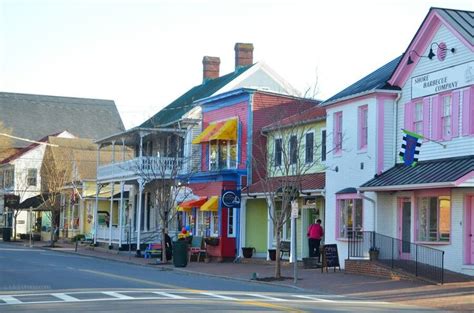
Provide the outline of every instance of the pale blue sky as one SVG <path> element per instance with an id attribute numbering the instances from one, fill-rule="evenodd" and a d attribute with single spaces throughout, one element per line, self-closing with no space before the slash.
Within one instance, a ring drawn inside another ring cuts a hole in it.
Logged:
<path id="1" fill-rule="evenodd" d="M 254 43 L 254 61 L 264 61 L 302 92 L 315 83 L 318 77 L 318 98 L 325 99 L 404 52 L 431 6 L 473 10 L 473 0 L 408 0 L 374 1 L 264 0 L 246 1 L 180 0 L 169 1 L 149 0 L 67 0 L 0 0 L 0 91 L 108 99 L 114 99 L 127 128 L 137 125 L 193 86 L 202 83 L 202 56 L 207 55 L 221 57 L 221 75 L 234 70 L 234 45 L 237 41 Z"/>

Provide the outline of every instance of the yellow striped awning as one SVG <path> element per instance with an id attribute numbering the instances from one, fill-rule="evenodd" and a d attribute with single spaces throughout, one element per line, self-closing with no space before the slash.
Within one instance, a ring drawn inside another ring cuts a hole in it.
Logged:
<path id="1" fill-rule="evenodd" d="M 200 211 L 204 211 L 217 212 L 218 210 L 218 201 L 219 197 L 217 196 L 213 196 L 210 198 L 201 206 Z"/>
<path id="2" fill-rule="evenodd" d="M 197 144 L 211 141 L 212 140 L 237 140 L 237 119 L 233 118 L 233 119 L 218 122 L 208 125 L 204 131 L 195 138 L 192 142 L 193 144 Z"/>

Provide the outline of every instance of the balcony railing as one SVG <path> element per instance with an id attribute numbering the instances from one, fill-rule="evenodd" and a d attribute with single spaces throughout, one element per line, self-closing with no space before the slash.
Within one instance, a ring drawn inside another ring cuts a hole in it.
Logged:
<path id="1" fill-rule="evenodd" d="M 155 178 L 160 178 L 176 174 L 182 174 L 186 170 L 183 158 L 163 157 L 140 157 L 130 160 L 98 166 L 97 175 L 98 180 L 122 179 L 142 177 L 147 179 L 157 177 Z"/>
<path id="2" fill-rule="evenodd" d="M 378 261 L 393 268 L 399 268 L 409 273 L 443 284 L 444 280 L 444 251 L 383 235 L 375 232 L 365 231 L 361 231 L 354 234 L 348 243 L 348 258 L 359 258 L 368 259 L 370 251 L 378 251 Z"/>

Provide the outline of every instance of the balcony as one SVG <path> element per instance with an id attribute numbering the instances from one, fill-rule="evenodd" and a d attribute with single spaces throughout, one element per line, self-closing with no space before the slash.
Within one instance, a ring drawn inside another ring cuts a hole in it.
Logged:
<path id="1" fill-rule="evenodd" d="M 130 160 L 103 165 L 98 166 L 97 173 L 97 180 L 102 182 L 109 181 L 121 181 L 134 180 L 140 178 L 151 180 L 155 178 L 172 177 L 186 172 L 186 166 L 184 163 L 184 158 L 164 157 L 146 157 L 140 157 Z"/>

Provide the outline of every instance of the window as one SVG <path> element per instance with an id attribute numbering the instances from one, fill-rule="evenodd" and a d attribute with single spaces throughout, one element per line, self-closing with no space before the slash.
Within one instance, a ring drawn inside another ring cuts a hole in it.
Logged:
<path id="1" fill-rule="evenodd" d="M 275 152 L 274 161 L 274 165 L 277 166 L 281 166 L 282 164 L 282 140 L 280 137 L 279 139 L 275 139 L 274 144 L 274 154 Z"/>
<path id="2" fill-rule="evenodd" d="M 360 149 L 364 149 L 367 147 L 368 137 L 368 107 L 369 106 L 366 105 L 359 107 L 359 118 L 358 141 L 359 145 L 358 148 Z"/>
<path id="3" fill-rule="evenodd" d="M 342 126 L 343 120 L 342 111 L 340 112 L 336 112 L 334 115 L 334 136 L 333 140 L 334 146 L 334 152 L 336 153 L 340 153 L 342 149 L 342 130 L 343 124 Z"/>
<path id="4" fill-rule="evenodd" d="M 322 130 L 321 133 L 321 161 L 325 161 L 326 159 L 326 130 Z"/>
<path id="5" fill-rule="evenodd" d="M 27 176 L 27 186 L 36 186 L 37 184 L 37 169 L 33 168 L 32 169 L 28 169 Z"/>
<path id="6" fill-rule="evenodd" d="M 314 158 L 314 133 L 308 133 L 306 134 L 305 147 L 305 162 L 308 163 L 312 163 Z"/>
<path id="7" fill-rule="evenodd" d="M 298 156 L 298 152 L 297 137 L 295 136 L 291 136 L 290 139 L 289 144 L 290 160 L 290 164 L 296 164 L 297 162 Z"/>
<path id="8" fill-rule="evenodd" d="M 413 127 L 413 131 L 418 134 L 423 134 L 423 104 L 422 102 L 418 102 L 414 104 L 414 114 Z"/>
<path id="9" fill-rule="evenodd" d="M 228 208 L 228 237 L 235 237 L 236 233 L 236 216 L 235 218 L 236 213 L 236 209 L 234 208 Z"/>
<path id="10" fill-rule="evenodd" d="M 448 96 L 443 97 L 442 104 L 441 125 L 442 136 L 444 139 L 452 137 L 451 136 L 451 120 L 452 110 L 451 95 L 446 95 Z"/>
<path id="11" fill-rule="evenodd" d="M 4 170 L 3 181 L 3 187 L 6 189 L 12 189 L 14 186 L 14 170 L 12 168 Z"/>
<path id="12" fill-rule="evenodd" d="M 417 236 L 417 241 L 432 242 L 449 242 L 450 238 L 450 223 L 451 205 L 449 196 L 441 196 L 437 197 L 419 197 L 417 200 L 418 210 L 417 215 L 418 219 L 417 224 L 418 229 Z"/>
<path id="13" fill-rule="evenodd" d="M 235 168 L 237 165 L 237 149 L 235 141 L 227 140 L 214 140 L 210 142 L 209 159 L 209 170 L 217 170 L 229 168 Z"/>
<path id="14" fill-rule="evenodd" d="M 363 220 L 362 218 L 363 214 L 363 210 L 362 199 L 354 198 L 350 198 L 344 197 L 344 199 L 337 200 L 338 219 L 337 230 L 337 238 L 355 238 L 362 230 Z"/>

